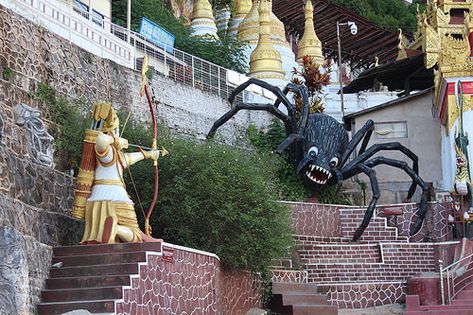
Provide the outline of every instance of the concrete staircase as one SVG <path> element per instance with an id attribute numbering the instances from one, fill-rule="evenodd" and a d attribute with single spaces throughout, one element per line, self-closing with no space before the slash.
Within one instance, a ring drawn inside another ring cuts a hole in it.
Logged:
<path id="1" fill-rule="evenodd" d="M 38 305 L 38 315 L 51 315 L 62 314 L 71 310 L 84 309 L 92 313 L 103 314 L 115 314 L 115 302 L 123 299 L 123 286 L 131 286 L 131 275 L 138 275 L 139 269 L 139 264 L 146 261 L 146 251 L 161 252 L 161 243 L 125 243 L 110 245 L 95 245 L 60 247 L 53 249 L 52 265 L 63 263 L 59 268 L 51 267 L 50 272 L 50 278 L 46 280 L 47 289 L 42 291 L 43 303 Z"/>
<path id="2" fill-rule="evenodd" d="M 374 216 L 361 238 L 356 242 L 352 242 L 352 237 L 364 215 L 366 209 L 352 208 L 340 208 L 339 213 L 340 227 L 338 236 L 294 235 L 298 257 L 298 263 L 306 273 L 308 285 L 314 287 L 313 292 L 326 295 L 329 304 L 339 308 L 363 308 L 381 305 L 403 302 L 406 292 L 406 283 L 408 279 L 422 272 L 435 272 L 436 266 L 435 249 L 433 243 L 409 243 L 407 237 L 398 235 L 397 228 L 388 226 L 386 217 Z M 286 262 L 277 271 L 280 279 L 284 279 L 282 275 L 290 264 Z M 282 298 L 283 305 L 288 305 L 289 301 Z"/>
<path id="3" fill-rule="evenodd" d="M 449 305 L 420 305 L 419 296 L 417 295 L 410 295 L 406 296 L 406 310 L 403 315 L 443 315 L 447 314 L 462 315 L 473 315 L 473 284 L 471 284 L 466 287 L 456 295 Z"/>
<path id="4" fill-rule="evenodd" d="M 317 293 L 317 286 L 312 284 L 294 283 L 273 283 L 272 290 L 273 295 L 270 307 L 273 314 L 290 315 L 311 315 L 315 314 L 320 315 L 334 315 L 338 314 L 337 307 L 328 305 L 326 295 Z"/>

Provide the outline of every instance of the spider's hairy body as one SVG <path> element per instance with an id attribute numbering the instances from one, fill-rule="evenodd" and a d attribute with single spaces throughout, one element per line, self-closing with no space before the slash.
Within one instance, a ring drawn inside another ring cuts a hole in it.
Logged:
<path id="1" fill-rule="evenodd" d="M 208 134 L 208 138 L 213 137 L 217 129 L 235 115 L 241 109 L 268 111 L 283 121 L 286 131 L 287 137 L 277 148 L 277 152 L 289 151 L 294 158 L 298 173 L 302 178 L 305 186 L 315 192 L 320 190 L 329 185 L 341 185 L 344 180 L 362 173 L 369 177 L 373 194 L 362 222 L 353 237 L 353 241 L 359 239 L 371 220 L 380 194 L 379 188 L 374 167 L 381 164 L 388 165 L 402 170 L 413 179 L 406 199 L 412 198 L 417 186 L 420 186 L 423 192 L 417 213 L 417 218 L 410 228 L 410 234 L 413 235 L 420 230 L 427 210 L 428 187 L 418 174 L 418 157 L 411 151 L 397 142 L 377 144 L 367 147 L 374 128 L 374 122 L 370 119 L 349 140 L 348 134 L 343 125 L 333 118 L 322 113 L 309 114 L 309 104 L 306 86 L 289 83 L 283 91 L 263 81 L 255 79 L 250 79 L 235 89 L 228 101 L 233 104 L 236 95 L 252 84 L 260 86 L 274 93 L 277 97 L 276 103 L 272 104 L 238 103 L 229 111 L 216 121 Z M 412 161 L 412 168 L 405 162 L 379 156 L 373 157 L 377 152 L 392 150 L 401 151 L 406 157 Z M 290 92 L 294 93 L 302 100 L 303 106 L 297 121 L 295 107 L 286 96 Z M 359 147 L 357 155 L 348 163 L 348 159 L 354 152 Z M 285 105 L 288 115 L 279 109 L 280 103 Z"/>

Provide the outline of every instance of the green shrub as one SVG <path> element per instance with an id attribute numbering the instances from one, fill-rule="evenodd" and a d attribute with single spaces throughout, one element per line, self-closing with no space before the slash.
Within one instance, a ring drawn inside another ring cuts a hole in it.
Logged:
<path id="1" fill-rule="evenodd" d="M 274 179 L 275 170 L 272 156 L 256 154 L 213 143 L 201 143 L 169 137 L 165 137 L 158 142 L 169 150 L 170 155 L 159 159 L 159 196 L 155 212 L 150 221 L 154 237 L 161 237 L 170 242 L 215 253 L 221 258 L 224 265 L 230 269 L 238 268 L 260 270 L 270 265 L 271 259 L 281 257 L 292 241 L 289 225 L 289 212 L 287 208 L 276 201 L 277 197 Z M 153 190 L 153 180 L 152 165 L 147 161 L 132 166 L 133 177 L 139 180 L 138 191 L 146 212 Z M 126 131 L 128 138 L 133 139 L 139 133 L 150 135 L 146 130 L 135 130 L 133 135 Z M 130 190 L 130 194 L 136 201 L 135 193 Z"/>

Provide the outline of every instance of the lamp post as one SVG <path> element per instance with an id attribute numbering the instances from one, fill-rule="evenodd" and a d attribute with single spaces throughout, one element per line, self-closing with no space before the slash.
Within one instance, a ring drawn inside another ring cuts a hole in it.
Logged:
<path id="1" fill-rule="evenodd" d="M 345 110 L 344 105 L 343 85 L 342 81 L 341 60 L 341 47 L 340 30 L 340 26 L 347 26 L 350 28 L 350 32 L 352 35 L 356 35 L 358 31 L 358 28 L 355 22 L 351 22 L 351 21 L 341 23 L 337 20 L 337 31 L 338 53 L 338 79 L 340 87 L 341 110 L 342 119 L 343 119 Z"/>
<path id="2" fill-rule="evenodd" d="M 131 43 L 131 38 L 130 40 L 131 32 L 131 0 L 127 0 L 127 21 L 128 39 L 128 43 Z"/>

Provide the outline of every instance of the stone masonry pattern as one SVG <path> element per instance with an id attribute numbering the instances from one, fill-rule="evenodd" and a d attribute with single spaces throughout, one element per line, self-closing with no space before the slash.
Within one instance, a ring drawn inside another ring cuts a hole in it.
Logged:
<path id="1" fill-rule="evenodd" d="M 157 253 L 147 253 L 147 263 L 140 266 L 139 277 L 134 277 L 130 288 L 123 288 L 123 302 L 116 302 L 116 313 L 120 315 L 131 314 L 147 315 L 152 314 L 221 314 L 235 315 L 244 314 L 251 308 L 261 306 L 262 297 L 258 279 L 250 273 L 229 273 L 221 270 L 219 259 L 212 256 L 191 252 L 180 249 L 173 249 L 173 256 L 172 261 L 168 261 Z"/>
<path id="2" fill-rule="evenodd" d="M 340 227 L 340 219 L 339 210 L 340 206 L 298 202 L 283 202 L 291 207 L 292 211 L 291 212 L 292 224 L 296 234 L 305 235 L 315 235 L 329 237 L 339 237 L 341 232 Z"/>
<path id="3" fill-rule="evenodd" d="M 297 260 L 298 270 L 285 269 L 282 263 L 276 264 L 273 273 L 273 282 L 300 282 L 300 276 L 307 273 L 307 282 L 317 284 L 318 290 L 327 294 L 329 302 L 339 308 L 362 308 L 403 302 L 406 292 L 406 280 L 423 272 L 434 272 L 438 270 L 438 259 L 442 259 L 447 263 L 452 262 L 451 249 L 455 246 L 456 242 L 442 243 L 425 242 L 426 235 L 430 235 L 430 240 L 444 241 L 448 239 L 445 221 L 444 205 L 436 203 L 429 204 L 429 210 L 424 224 L 419 234 L 409 240 L 407 233 L 411 218 L 417 209 L 417 204 L 408 204 L 379 206 L 370 223 L 359 241 L 355 242 L 350 241 L 354 232 L 358 227 L 365 213 L 365 208 L 338 206 L 329 206 L 306 203 L 290 203 L 292 210 L 293 225 L 295 229 L 296 255 L 292 258 Z M 329 219 L 337 223 L 338 227 L 331 228 L 324 224 L 318 222 L 319 218 Z"/>

